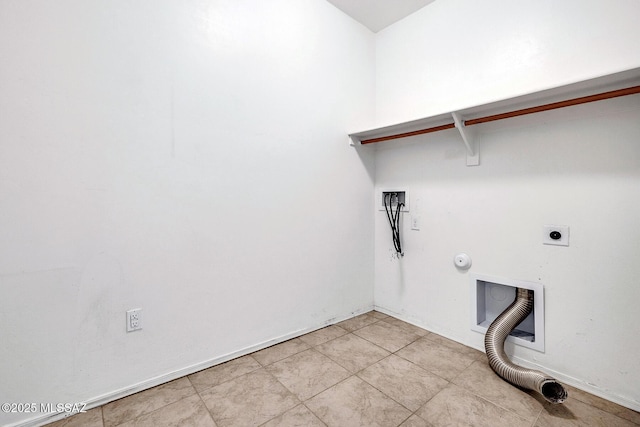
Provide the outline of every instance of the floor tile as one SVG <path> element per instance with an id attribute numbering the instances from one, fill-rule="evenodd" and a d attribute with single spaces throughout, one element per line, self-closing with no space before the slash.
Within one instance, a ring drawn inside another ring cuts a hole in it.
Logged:
<path id="1" fill-rule="evenodd" d="M 395 318 L 391 317 L 387 317 L 381 320 L 385 322 L 397 326 L 406 331 L 423 337 L 430 334 L 430 332 L 417 326 L 411 324 Z"/>
<path id="2" fill-rule="evenodd" d="M 424 420 L 416 415 L 412 415 L 412 416 L 400 425 L 399 427 L 430 427 L 429 423 L 428 423 Z"/>
<path id="3" fill-rule="evenodd" d="M 140 416 L 154 411 L 162 407 L 197 393 L 194 388 L 186 377 L 181 378 L 164 384 L 135 394 L 110 403 L 103 406 L 103 415 L 105 427 L 111 427 L 136 418 Z"/>
<path id="4" fill-rule="evenodd" d="M 569 395 L 569 397 L 590 405 L 615 415 L 619 417 L 633 422 L 640 425 L 640 413 L 617 404 L 606 400 L 573 387 L 564 385 Z"/>
<path id="5" fill-rule="evenodd" d="M 354 332 L 357 335 L 391 352 L 395 352 L 421 337 L 419 335 L 405 330 L 397 326 L 381 321 L 365 327 Z"/>
<path id="6" fill-rule="evenodd" d="M 390 356 L 360 372 L 359 377 L 412 411 L 417 410 L 429 400 L 448 385 L 447 381 L 429 372 L 406 360 L 394 355 Z"/>
<path id="7" fill-rule="evenodd" d="M 546 403 L 534 427 L 554 427 L 577 426 L 623 427 L 637 427 L 637 424 L 631 422 L 570 397 L 563 404 L 557 405 Z"/>
<path id="8" fill-rule="evenodd" d="M 199 394 L 209 410 L 218 427 L 234 426 L 243 427 L 260 425 L 296 406 L 300 403 L 296 397 L 263 368 L 257 370 L 208 389 Z"/>
<path id="9" fill-rule="evenodd" d="M 316 350 L 325 355 L 352 373 L 355 373 L 371 365 L 389 355 L 390 353 L 382 348 L 368 341 L 353 334 L 348 334 L 327 342 L 316 347 Z"/>
<path id="10" fill-rule="evenodd" d="M 467 390 L 488 400 L 502 407 L 518 414 L 522 417 L 532 422 L 536 420 L 542 409 L 542 405 L 541 400 L 536 399 L 533 395 L 535 391 L 527 392 L 512 385 L 501 378 L 492 370 L 488 364 L 476 361 L 455 378 L 451 381 Z"/>
<path id="11" fill-rule="evenodd" d="M 200 397 L 196 394 L 176 402 L 163 407 L 155 411 L 119 425 L 118 427 L 172 427 L 176 426 L 185 427 L 217 427 L 206 407 Z"/>
<path id="12" fill-rule="evenodd" d="M 432 333 L 425 337 L 425 338 L 451 350 L 460 353 L 473 357 L 476 359 L 481 360 L 479 359 L 487 360 L 486 354 L 484 352 L 480 351 L 434 333 Z"/>
<path id="13" fill-rule="evenodd" d="M 310 348 L 309 344 L 306 343 L 298 338 L 296 338 L 267 348 L 251 354 L 261 365 L 265 366 Z"/>
<path id="14" fill-rule="evenodd" d="M 450 426 L 499 427 L 531 426 L 532 422 L 520 417 L 514 413 L 502 408 L 455 385 L 451 384 L 435 396 L 415 414 L 421 418 L 428 421 L 428 425 L 434 427 Z"/>
<path id="15" fill-rule="evenodd" d="M 301 404 L 275 418 L 263 425 L 263 427 L 325 427 L 325 424 L 321 421 L 305 406 Z"/>
<path id="16" fill-rule="evenodd" d="M 640 413 L 568 386 L 569 399 L 562 405 L 550 405 L 535 391 L 523 390 L 509 384 L 491 371 L 484 353 L 379 312 L 373 311 L 356 317 L 150 389 L 53 423 L 51 427 L 152 427 L 187 426 L 202 427 L 245 426 L 279 427 L 364 426 L 422 427 L 457 426 L 507 426 L 548 427 L 581 426 L 622 427 L 640 426 Z"/>
<path id="17" fill-rule="evenodd" d="M 395 353 L 399 356 L 410 361 L 427 370 L 447 380 L 451 380 L 475 361 L 474 357 L 453 351 L 426 338 L 422 338 Z"/>
<path id="18" fill-rule="evenodd" d="M 301 400 L 305 400 L 347 378 L 350 374 L 347 370 L 314 349 L 311 349 L 294 355 L 270 365 L 265 368 L 290 390 Z"/>
<path id="19" fill-rule="evenodd" d="M 381 312 L 377 311 L 372 311 L 368 313 L 370 314 L 377 319 L 385 319 L 390 317 L 390 316 Z"/>
<path id="20" fill-rule="evenodd" d="M 348 426 L 352 427 L 397 426 L 410 416 L 411 412 L 356 376 L 350 378 L 319 394 L 305 403 L 310 410 L 329 426 L 342 427 Z"/>
<path id="21" fill-rule="evenodd" d="M 346 334 L 349 332 L 340 327 L 335 325 L 329 326 L 302 336 L 299 338 L 306 343 L 311 346 L 319 345 L 330 340 Z"/>
<path id="22" fill-rule="evenodd" d="M 98 407 L 87 411 L 87 412 L 77 414 L 67 418 L 55 422 L 47 425 L 50 427 L 103 427 L 102 408 Z"/>
<path id="23" fill-rule="evenodd" d="M 352 332 L 356 330 L 369 325 L 378 321 L 378 319 L 370 313 L 366 313 L 338 323 L 337 322 L 337 326 L 341 327 L 347 331 Z"/>
<path id="24" fill-rule="evenodd" d="M 187 376 L 197 391 L 199 392 L 258 369 L 262 366 L 250 355 L 246 355 L 212 367 Z"/>

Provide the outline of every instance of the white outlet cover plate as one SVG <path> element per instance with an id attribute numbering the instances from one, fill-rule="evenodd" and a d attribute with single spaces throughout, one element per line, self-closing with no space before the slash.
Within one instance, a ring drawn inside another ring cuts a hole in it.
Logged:
<path id="1" fill-rule="evenodd" d="M 142 329 L 142 308 L 134 309 L 126 311 L 126 320 L 127 332 L 130 332 Z M 131 318 L 137 316 L 137 322 L 134 322 L 134 319 Z"/>
<path id="2" fill-rule="evenodd" d="M 548 245 L 569 246 L 569 226 L 561 225 L 544 225 L 543 228 L 543 244 Z M 555 231 L 561 233 L 561 238 L 556 240 L 552 239 L 550 236 L 550 234 Z"/>
<path id="3" fill-rule="evenodd" d="M 419 231 L 420 229 L 420 217 L 413 215 L 411 217 L 411 229 L 414 230 Z"/>

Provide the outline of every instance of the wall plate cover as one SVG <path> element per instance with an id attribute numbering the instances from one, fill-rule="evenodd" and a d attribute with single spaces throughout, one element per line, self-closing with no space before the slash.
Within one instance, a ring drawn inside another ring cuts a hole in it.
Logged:
<path id="1" fill-rule="evenodd" d="M 126 322 L 127 320 L 126 328 L 127 332 L 130 332 L 142 329 L 142 311 L 141 307 L 136 309 L 131 309 L 126 312 Z"/>
<path id="2" fill-rule="evenodd" d="M 543 228 L 543 244 L 550 245 L 569 246 L 569 226 L 553 225 L 545 225 Z"/>
<path id="3" fill-rule="evenodd" d="M 411 229 L 414 230 L 419 231 L 420 229 L 420 217 L 415 215 L 412 215 L 411 218 Z"/>

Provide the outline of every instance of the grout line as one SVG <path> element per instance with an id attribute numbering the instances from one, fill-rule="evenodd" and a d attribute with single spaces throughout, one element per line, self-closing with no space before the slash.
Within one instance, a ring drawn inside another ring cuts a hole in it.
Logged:
<path id="1" fill-rule="evenodd" d="M 213 416 L 213 415 L 206 404 L 202 398 L 202 397 L 198 391 L 196 389 L 196 394 L 198 397 L 202 405 L 203 405 L 214 425 L 217 425 Z"/>
<path id="2" fill-rule="evenodd" d="M 541 411 L 534 420 L 532 424 L 531 423 L 531 427 L 535 427 L 542 414 L 542 411 Z"/>
<path id="3" fill-rule="evenodd" d="M 301 405 L 302 405 L 314 416 L 324 425 L 327 426 L 327 424 L 316 414 L 304 403 L 306 402 L 302 402 Z"/>
<path id="4" fill-rule="evenodd" d="M 254 372 L 260 369 L 265 369 L 255 358 L 251 357 L 252 360 L 256 362 L 259 366 L 256 368 L 225 380 L 219 383 L 208 386 L 202 389 L 203 392 L 222 384 L 223 384 L 241 377 Z M 191 380 L 190 376 L 207 370 L 222 366 L 233 361 L 246 357 L 251 356 L 251 354 L 246 354 L 246 355 L 238 357 L 214 366 L 195 372 L 192 374 L 185 375 L 188 379 L 195 390 L 199 393 L 195 385 Z"/>
<path id="5" fill-rule="evenodd" d="M 300 399 L 302 403 L 304 403 L 312 399 L 322 393 L 348 380 L 355 375 L 350 375 L 345 378 L 330 386 L 305 399 L 304 400 Z"/>
<path id="6" fill-rule="evenodd" d="M 279 384 L 293 396 L 299 403 L 294 406 L 291 408 L 287 409 L 273 417 L 261 424 L 262 425 L 263 425 L 271 421 L 276 418 L 281 416 L 285 413 L 293 409 L 302 404 L 303 404 L 303 400 L 302 400 L 291 390 L 284 384 L 281 382 L 279 380 L 276 376 L 269 371 L 263 368 L 261 369 L 263 369 Z"/>

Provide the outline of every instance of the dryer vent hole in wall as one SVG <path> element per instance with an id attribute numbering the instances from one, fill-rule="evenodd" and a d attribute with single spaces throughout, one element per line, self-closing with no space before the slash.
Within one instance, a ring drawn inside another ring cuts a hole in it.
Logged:
<path id="1" fill-rule="evenodd" d="M 517 345 L 544 352 L 545 348 L 544 292 L 544 288 L 542 284 L 534 282 L 529 282 L 471 274 L 471 329 L 477 332 L 485 333 L 492 322 L 513 302 L 518 288 L 529 289 L 534 293 L 533 306 L 527 316 L 514 326 L 508 335 L 507 340 Z"/>

